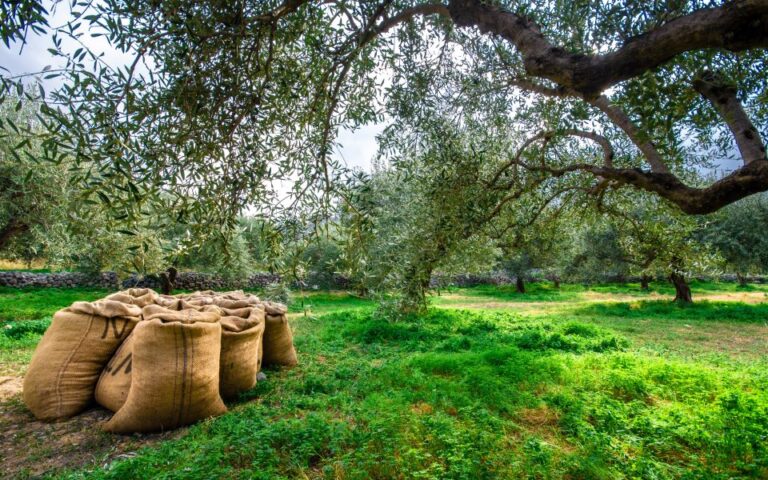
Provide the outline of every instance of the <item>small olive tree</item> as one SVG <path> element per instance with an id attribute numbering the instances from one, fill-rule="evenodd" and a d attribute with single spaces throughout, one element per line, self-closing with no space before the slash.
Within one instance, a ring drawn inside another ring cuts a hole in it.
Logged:
<path id="1" fill-rule="evenodd" d="M 768 198 L 764 195 L 759 195 L 742 200 L 725 208 L 708 219 L 706 226 L 702 231 L 700 236 L 703 241 L 709 244 L 720 253 L 726 263 L 726 268 L 735 273 L 741 286 L 746 285 L 747 275 L 751 274 L 768 272 L 768 209 Z"/>
<path id="2" fill-rule="evenodd" d="M 714 272 L 720 264 L 720 260 L 716 252 L 698 240 L 696 233 L 700 227 L 699 221 L 694 217 L 682 215 L 662 201 L 650 196 L 641 196 L 642 202 L 638 202 L 638 197 L 631 198 L 615 195 L 608 200 L 605 208 L 613 228 L 618 233 L 618 242 L 623 253 L 623 260 L 629 265 L 630 273 L 641 276 L 645 288 L 648 279 L 661 275 L 667 276 L 675 289 L 675 301 L 689 304 L 693 301 L 690 287 L 687 280 L 692 274 Z"/>

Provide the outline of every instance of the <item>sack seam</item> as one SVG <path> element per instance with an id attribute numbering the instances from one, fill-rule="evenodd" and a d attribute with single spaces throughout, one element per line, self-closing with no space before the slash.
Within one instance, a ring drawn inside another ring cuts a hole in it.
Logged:
<path id="1" fill-rule="evenodd" d="M 63 375 L 67 368 L 87 337 L 92 327 L 95 315 L 91 313 L 88 326 L 78 343 L 76 347 L 72 350 L 59 371 L 57 375 L 57 379 L 55 388 L 57 403 L 56 409 L 57 417 L 61 417 L 62 404 L 63 402 L 62 395 L 60 387 Z"/>

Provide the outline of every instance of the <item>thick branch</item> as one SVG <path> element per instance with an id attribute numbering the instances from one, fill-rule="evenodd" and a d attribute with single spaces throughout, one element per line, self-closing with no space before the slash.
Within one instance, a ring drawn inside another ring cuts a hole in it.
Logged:
<path id="1" fill-rule="evenodd" d="M 537 25 L 525 17 L 479 0 L 450 0 L 449 12 L 457 26 L 476 26 L 480 31 L 496 34 L 514 44 L 522 55 L 526 70 L 530 75 L 549 79 L 563 87 L 573 89 L 588 98 L 593 98 L 612 85 L 637 76 L 663 64 L 681 53 L 710 48 L 719 48 L 736 51 L 754 48 L 768 47 L 768 0 L 737 0 L 716 8 L 704 9 L 676 18 L 645 34 L 631 39 L 615 51 L 601 55 L 587 55 L 570 53 L 552 43 L 542 35 Z"/>
<path id="2" fill-rule="evenodd" d="M 436 14 L 436 15 L 449 16 L 448 6 L 441 4 L 423 4 L 411 8 L 405 9 L 394 16 L 386 19 L 379 25 L 376 27 L 375 32 L 376 35 L 386 32 L 395 26 L 410 20 L 418 15 L 424 15 L 424 16 Z"/>
<path id="3" fill-rule="evenodd" d="M 522 165 L 529 170 L 544 171 L 556 176 L 560 176 L 571 172 L 586 172 L 622 184 L 631 185 L 657 194 L 673 203 L 687 214 L 706 214 L 714 212 L 727 205 L 753 194 L 768 191 L 768 162 L 757 161 L 746 165 L 705 188 L 697 188 L 686 185 L 673 175 L 669 173 L 646 172 L 639 169 L 625 168 L 608 168 L 587 164 L 576 164 L 561 168 L 533 165 Z"/>
<path id="4" fill-rule="evenodd" d="M 745 112 L 737 96 L 736 88 L 712 72 L 706 72 L 694 81 L 694 88 L 703 96 L 710 101 L 731 130 L 745 165 L 755 161 L 767 161 L 766 150 L 759 133 Z"/>
<path id="5" fill-rule="evenodd" d="M 669 169 L 654 145 L 640 130 L 628 116 L 620 109 L 611 103 L 609 99 L 603 95 L 593 99 L 587 99 L 578 92 L 564 88 L 552 88 L 540 85 L 527 79 L 514 78 L 507 81 L 508 85 L 550 97 L 561 98 L 573 97 L 583 99 L 603 112 L 617 126 L 622 129 L 629 138 L 643 154 L 654 172 L 663 173 L 669 173 Z"/>
<path id="6" fill-rule="evenodd" d="M 669 170 L 653 143 L 643 134 L 626 114 L 619 108 L 611 104 L 610 100 L 605 96 L 602 95 L 589 102 L 594 106 L 601 110 L 616 125 L 623 130 L 630 139 L 643 154 L 651 167 L 651 171 L 659 173 L 669 173 Z"/>

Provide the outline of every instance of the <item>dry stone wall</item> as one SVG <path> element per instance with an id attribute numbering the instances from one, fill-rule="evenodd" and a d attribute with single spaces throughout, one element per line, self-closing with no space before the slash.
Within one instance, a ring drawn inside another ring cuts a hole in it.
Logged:
<path id="1" fill-rule="evenodd" d="M 114 272 L 107 272 L 99 274 L 89 274 L 77 272 L 40 273 L 30 272 L 6 271 L 0 273 L 0 287 L 27 288 L 33 287 L 44 288 L 97 287 L 110 289 L 139 287 L 156 289 L 160 287 L 159 279 L 154 276 L 132 276 L 120 280 Z M 180 272 L 177 277 L 175 288 L 183 290 L 218 290 L 230 288 L 249 288 L 258 289 L 263 288 L 271 283 L 280 282 L 280 276 L 267 273 L 260 273 L 252 275 L 245 280 L 227 279 L 219 275 L 193 272 Z"/>
<path id="2" fill-rule="evenodd" d="M 25 288 L 56 288 L 89 287 L 111 289 L 118 288 L 147 288 L 160 289 L 160 282 L 156 276 L 131 276 L 121 281 L 115 273 L 109 272 L 98 274 L 90 274 L 74 272 L 41 273 L 17 271 L 0 271 L 0 287 Z M 261 289 L 272 283 L 278 283 L 281 279 L 279 275 L 258 272 L 243 280 L 225 278 L 215 274 L 192 272 L 180 272 L 177 277 L 175 289 L 186 290 Z M 480 285 L 503 285 L 512 284 L 514 279 L 501 272 L 496 272 L 486 275 L 460 275 L 450 276 L 434 275 L 430 286 L 437 288 L 448 286 L 469 287 Z M 334 289 L 350 289 L 350 280 L 340 275 L 333 277 L 329 288 Z M 746 279 L 750 283 L 768 283 L 768 276 L 751 276 Z M 718 280 L 728 282 L 737 282 L 736 275 L 721 275 Z M 605 279 L 621 282 L 639 282 L 639 278 L 632 277 L 619 279 Z M 301 288 L 315 289 L 310 278 Z M 529 281 L 542 281 L 541 276 L 532 275 Z"/>

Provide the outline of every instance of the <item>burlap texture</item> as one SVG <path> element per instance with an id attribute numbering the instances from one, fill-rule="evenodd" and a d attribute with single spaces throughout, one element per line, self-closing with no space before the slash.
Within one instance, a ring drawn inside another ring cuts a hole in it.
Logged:
<path id="1" fill-rule="evenodd" d="M 174 311 L 151 305 L 144 308 L 144 319 L 134 331 L 132 351 L 131 385 L 125 403 L 104 426 L 105 431 L 119 433 L 148 432 L 172 429 L 210 417 L 225 413 L 226 409 L 219 394 L 219 379 L 221 344 L 221 327 L 218 313 L 192 310 Z"/>
<path id="2" fill-rule="evenodd" d="M 265 327 L 265 311 L 261 305 L 256 305 L 251 307 L 234 310 L 225 309 L 221 322 L 222 330 L 220 372 L 220 392 L 222 397 L 231 398 L 255 386 L 261 362 L 261 350 L 262 338 Z"/>
<path id="3" fill-rule="evenodd" d="M 102 372 L 96 385 L 94 395 L 97 402 L 102 406 L 114 412 L 118 411 L 126 401 L 131 384 L 132 374 L 132 358 L 133 350 L 134 336 L 132 333 L 120 346 Z"/>
<path id="4" fill-rule="evenodd" d="M 298 363 L 296 352 L 293 343 L 293 335 L 286 317 L 284 313 L 286 308 L 279 304 L 272 304 L 265 302 L 266 313 L 267 312 L 262 345 L 263 356 L 262 365 L 273 365 L 292 366 Z M 272 314 L 269 312 L 279 312 L 282 311 L 282 314 Z"/>
<path id="5" fill-rule="evenodd" d="M 154 291 L 147 288 L 131 288 L 110 295 L 105 298 L 107 300 L 112 300 L 141 307 L 155 303 L 159 295 Z"/>
<path id="6" fill-rule="evenodd" d="M 56 313 L 51 324 L 36 349 L 24 380 L 23 393 L 24 402 L 38 419 L 48 421 L 70 417 L 84 410 L 93 399 L 94 389 L 102 370 L 124 339 L 128 337 L 141 318 L 141 308 L 113 300 L 101 300 L 92 303 L 76 302 L 70 307 Z"/>
<path id="7" fill-rule="evenodd" d="M 159 305 L 165 308 L 173 310 L 181 310 L 181 299 L 174 296 L 168 295 L 159 294 L 155 300 L 155 304 Z"/>

